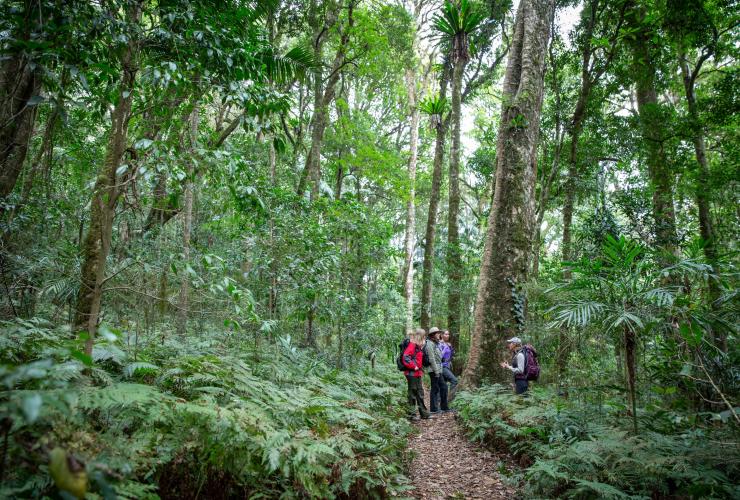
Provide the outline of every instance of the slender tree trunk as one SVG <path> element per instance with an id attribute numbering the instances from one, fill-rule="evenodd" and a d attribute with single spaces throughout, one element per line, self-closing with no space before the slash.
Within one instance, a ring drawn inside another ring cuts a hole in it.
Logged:
<path id="1" fill-rule="evenodd" d="M 408 336 L 412 332 L 414 321 L 413 309 L 414 293 L 414 277 L 413 258 L 415 250 L 416 230 L 415 199 L 415 189 L 417 162 L 418 140 L 419 136 L 418 132 L 420 117 L 420 112 L 417 103 L 417 96 L 416 85 L 417 75 L 415 70 L 409 68 L 405 75 L 407 89 L 408 103 L 411 115 L 409 147 L 408 174 L 409 187 L 406 214 L 405 243 L 404 283 L 405 315 L 405 330 Z"/>
<path id="2" fill-rule="evenodd" d="M 354 20 L 353 16 L 354 0 L 348 0 L 348 11 L 346 24 L 341 33 L 339 45 L 325 84 L 323 80 L 323 73 L 319 64 L 314 71 L 314 112 L 312 120 L 312 128 L 311 147 L 306 159 L 304 170 L 301 176 L 297 190 L 298 194 L 302 195 L 305 191 L 307 179 L 310 183 L 310 198 L 312 202 L 318 198 L 321 179 L 321 167 L 320 163 L 324 132 L 329 122 L 329 107 L 335 97 L 336 87 L 340 77 L 341 70 L 344 65 L 349 44 L 349 40 Z M 328 24 L 315 24 L 314 55 L 317 61 L 321 61 L 323 43 L 326 32 L 333 23 Z"/>
<path id="3" fill-rule="evenodd" d="M 270 287 L 268 301 L 268 317 L 273 320 L 276 318 L 277 304 L 277 282 L 278 262 L 275 253 L 275 226 L 274 217 L 271 216 L 269 223 L 269 246 L 271 250 L 271 258 L 269 267 L 270 277 Z M 276 152 L 274 144 L 274 136 L 271 136 L 268 146 L 268 157 L 271 186 L 273 189 L 277 187 L 277 165 Z"/>
<path id="4" fill-rule="evenodd" d="M 57 104 L 49 115 L 44 132 L 41 145 L 32 162 L 23 182 L 22 199 L 21 204 L 25 204 L 32 189 L 35 181 L 39 174 L 43 174 L 43 178 L 48 178 L 53 158 L 53 152 L 54 136 L 60 114 L 60 104 Z"/>
<path id="5" fill-rule="evenodd" d="M 41 87 L 41 77 L 39 68 L 24 55 L 19 53 L 11 56 L 1 63 L 0 68 L 0 199 L 7 197 L 13 190 L 22 170 L 33 131 L 37 106 L 29 104 L 30 99 L 39 94 Z"/>
<path id="6" fill-rule="evenodd" d="M 543 94 L 545 62 L 554 0 L 521 0 L 518 9 L 503 88 L 503 105 L 498 135 L 495 190 L 485 239 L 468 361 L 462 377 L 463 385 L 476 384 L 482 377 L 509 378 L 511 373 L 498 368 L 498 363 L 506 356 L 504 340 L 518 331 L 512 308 L 511 284 L 526 281 L 532 244 L 533 226 L 535 221 L 534 192 L 536 173 L 535 161 Z"/>
<path id="7" fill-rule="evenodd" d="M 432 183 L 425 235 L 422 283 L 421 306 L 421 327 L 427 330 L 431 327 L 432 289 L 437 218 L 438 207 L 441 187 L 444 158 L 445 140 L 449 122 L 449 114 L 447 118 L 439 120 L 435 127 L 435 145 L 433 165 Z M 446 98 L 447 81 L 450 74 L 445 70 L 440 82 L 440 99 Z"/>
<path id="8" fill-rule="evenodd" d="M 199 119 L 199 112 L 198 107 L 194 106 L 188 121 L 189 126 L 183 134 L 187 134 L 188 146 L 182 150 L 188 150 L 190 157 L 187 161 L 187 175 L 184 193 L 183 222 L 183 262 L 182 277 L 180 287 L 177 329 L 178 335 L 182 336 L 186 335 L 188 323 L 190 276 L 186 268 L 190 263 L 191 238 L 193 215 L 193 207 L 195 171 L 194 158 L 197 142 L 197 135 Z"/>
<path id="9" fill-rule="evenodd" d="M 707 261 L 717 272 L 717 254 L 715 236 L 709 207 L 709 203 L 711 191 L 710 174 L 705 142 L 695 94 L 695 77 L 698 70 L 694 73 L 689 68 L 685 53 L 680 53 L 679 58 L 690 121 L 690 129 L 698 168 L 696 179 L 695 196 L 698 210 L 700 233 L 701 237 L 704 242 L 704 253 Z M 721 291 L 719 285 L 715 279 L 709 279 L 709 297 L 713 308 L 717 308 L 717 301 L 721 295 Z M 720 332 L 715 339 L 722 352 L 727 352 L 727 336 Z"/>
<path id="10" fill-rule="evenodd" d="M 118 91 L 118 99 L 111 116 L 111 125 L 104 163 L 97 176 L 91 201 L 90 220 L 82 248 L 83 260 L 81 271 L 81 282 L 76 304 L 74 325 L 76 331 L 86 331 L 88 335 L 85 346 L 85 354 L 91 355 L 100 312 L 107 256 L 110 250 L 113 221 L 121 187 L 117 183 L 117 171 L 125 152 L 137 70 L 138 43 L 135 38 L 131 37 L 121 57 L 123 72 Z M 131 5 L 128 15 L 129 22 L 138 24 L 141 14 L 141 5 L 137 2 Z"/>
<path id="11" fill-rule="evenodd" d="M 664 147 L 665 135 L 655 84 L 657 72 L 650 49 L 652 33 L 644 26 L 644 15 L 635 8 L 630 14 L 631 26 L 637 30 L 635 38 L 632 42 L 633 70 L 636 86 L 637 104 L 649 178 L 653 193 L 652 197 L 655 228 L 656 244 L 668 253 L 676 255 L 678 251 L 674 204 L 673 203 L 673 174 Z"/>
<path id="12" fill-rule="evenodd" d="M 633 423 L 633 430 L 636 435 L 638 431 L 636 408 L 636 400 L 637 396 L 636 391 L 636 342 L 635 333 L 629 329 L 625 329 L 624 334 L 625 362 L 627 375 L 628 389 L 628 401 L 630 405 Z"/>
<path id="13" fill-rule="evenodd" d="M 565 199 L 563 209 L 562 258 L 562 262 L 569 262 L 572 258 L 572 242 L 571 229 L 575 203 L 577 182 L 579 177 L 578 160 L 578 145 L 586 115 L 586 109 L 591 90 L 589 75 L 585 70 L 582 74 L 581 88 L 571 122 L 570 133 L 570 141 L 568 155 L 568 171 L 565 186 Z M 571 269 L 566 266 L 564 270 L 564 279 L 571 279 Z"/>
<path id="14" fill-rule="evenodd" d="M 316 102 L 312 125 L 311 144 L 311 148 L 307 158 L 305 169 L 309 178 L 310 184 L 310 199 L 313 201 L 318 198 L 321 179 L 321 170 L 320 159 L 324 133 L 329 120 L 328 111 L 327 107 L 323 102 L 322 94 L 320 94 Z"/>
<path id="15" fill-rule="evenodd" d="M 459 348 L 461 300 L 463 273 L 462 255 L 459 238 L 459 213 L 460 197 L 459 180 L 461 117 L 461 99 L 463 79 L 467 58 L 459 57 L 453 64 L 451 111 L 451 140 L 449 170 L 448 235 L 447 253 L 446 257 L 448 280 L 448 316 L 447 327 L 450 332 L 452 345 L 455 349 Z"/>

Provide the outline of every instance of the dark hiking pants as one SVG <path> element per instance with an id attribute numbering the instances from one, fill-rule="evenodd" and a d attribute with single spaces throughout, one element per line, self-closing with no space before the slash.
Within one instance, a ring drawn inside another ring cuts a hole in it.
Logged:
<path id="1" fill-rule="evenodd" d="M 456 392 L 456 388 L 458 384 L 458 379 L 449 368 L 443 366 L 443 372 L 444 384 L 449 383 L 448 394 L 448 402 L 452 401 Z"/>
<path id="2" fill-rule="evenodd" d="M 447 389 L 447 385 L 442 375 L 437 376 L 433 373 L 430 373 L 431 388 L 430 391 L 430 412 L 436 412 L 439 410 L 448 410 Z M 440 404 L 438 405 L 438 400 Z"/>
<path id="3" fill-rule="evenodd" d="M 409 417 L 413 417 L 417 408 L 420 416 L 425 418 L 429 416 L 424 400 L 424 395 L 422 381 L 422 377 L 406 376 L 407 381 L 408 413 Z"/>
<path id="4" fill-rule="evenodd" d="M 515 393 L 518 394 L 524 394 L 528 389 L 528 381 L 525 379 L 515 379 Z"/>

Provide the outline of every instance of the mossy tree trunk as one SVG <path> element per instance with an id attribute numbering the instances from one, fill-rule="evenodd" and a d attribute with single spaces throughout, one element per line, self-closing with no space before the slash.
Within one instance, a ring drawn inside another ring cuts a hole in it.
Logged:
<path id="1" fill-rule="evenodd" d="M 635 34 L 630 41 L 632 53 L 632 65 L 636 90 L 636 97 L 646 164 L 652 192 L 652 208 L 655 227 L 655 244 L 669 254 L 675 255 L 678 250 L 673 191 L 673 174 L 665 147 L 667 136 L 664 126 L 664 119 L 656 88 L 657 70 L 651 48 L 653 31 L 642 9 L 634 8 L 629 13 L 628 21 Z M 669 259 L 664 259 L 664 264 L 668 263 Z"/>
<path id="2" fill-rule="evenodd" d="M 497 143 L 497 166 L 494 196 L 485 239 L 468 361 L 461 380 L 464 385 L 476 384 L 481 378 L 509 379 L 511 372 L 501 370 L 497 364 L 506 357 L 504 339 L 518 332 L 513 310 L 514 302 L 510 283 L 522 283 L 527 277 L 535 216 L 534 212 L 536 168 L 535 160 L 542 103 L 546 52 L 554 6 L 554 0 L 522 0 L 518 8 L 503 89 L 503 103 Z"/>
<path id="3" fill-rule="evenodd" d="M 461 105 L 463 78 L 468 59 L 467 53 L 459 51 L 453 61 L 453 69 L 451 95 L 451 139 L 449 169 L 448 233 L 446 261 L 448 282 L 448 310 L 447 327 L 450 331 L 452 345 L 457 349 L 459 344 L 462 284 L 463 274 L 462 252 L 460 247 L 459 230 L 460 183 L 459 179 L 461 119 Z M 463 33 L 456 36 L 468 36 Z M 466 41 L 459 45 L 466 46 Z"/>
<path id="4" fill-rule="evenodd" d="M 682 52 L 679 56 L 682 77 L 689 116 L 691 136 L 694 147 L 697 166 L 695 186 L 695 197 L 698 210 L 700 235 L 705 244 L 703 248 L 706 261 L 716 270 L 718 257 L 716 245 L 714 228 L 710 212 L 709 203 L 711 193 L 710 174 L 706 145 L 697 103 L 695 89 L 696 79 L 704 61 L 711 53 L 706 51 L 704 60 L 699 59 L 693 68 L 690 69 L 686 53 Z M 721 294 L 720 286 L 715 279 L 709 279 L 709 292 L 712 309 L 717 308 L 717 302 Z M 728 348 L 726 334 L 721 333 L 714 339 L 723 352 L 727 352 Z"/>
<path id="5" fill-rule="evenodd" d="M 189 157 L 186 161 L 186 181 L 184 193 L 182 239 L 183 249 L 183 262 L 178 305 L 177 330 L 178 335 L 182 336 L 186 335 L 188 320 L 190 281 L 191 277 L 187 269 L 190 263 L 191 238 L 193 219 L 193 204 L 196 174 L 195 169 L 195 159 L 197 144 L 197 136 L 199 120 L 199 111 L 198 106 L 194 106 L 188 120 L 188 126 L 183 132 L 181 147 L 183 151 L 187 151 Z"/>
<path id="6" fill-rule="evenodd" d="M 88 335 L 85 346 L 85 354 L 91 356 L 100 313 L 106 262 L 110 250 L 113 221 L 118 200 L 121 193 L 117 172 L 127 145 L 129 121 L 131 117 L 133 95 L 135 88 L 139 46 L 135 36 L 131 36 L 121 56 L 122 75 L 118 90 L 117 101 L 111 114 L 111 123 L 104 162 L 97 176 L 92 195 L 88 229 L 81 247 L 83 261 L 81 271 L 81 283 L 76 303 L 74 325 L 76 331 L 86 331 Z M 127 14 L 129 23 L 136 24 L 141 20 L 141 4 L 133 1 Z"/>
<path id="7" fill-rule="evenodd" d="M 440 119 L 435 125 L 435 143 L 431 189 L 428 214 L 425 233 L 421 299 L 421 327 L 427 330 L 431 327 L 432 288 L 434 261 L 434 253 L 436 234 L 437 216 L 442 179 L 442 174 L 444 159 L 446 136 L 449 123 L 449 114 L 445 119 Z M 440 81 L 440 90 L 439 95 L 440 99 L 446 99 L 449 71 L 446 66 Z"/>
<path id="8" fill-rule="evenodd" d="M 0 198 L 5 198 L 12 192 L 21 173 L 28 150 L 29 143 L 33 132 L 37 106 L 31 103 L 31 99 L 39 94 L 41 87 L 41 77 L 39 68 L 25 54 L 14 54 L 2 62 L 0 68 Z"/>

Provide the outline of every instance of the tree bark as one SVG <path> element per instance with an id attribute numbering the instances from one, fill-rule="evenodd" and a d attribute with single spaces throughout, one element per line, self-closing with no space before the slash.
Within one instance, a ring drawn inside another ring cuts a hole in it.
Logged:
<path id="1" fill-rule="evenodd" d="M 135 37 L 131 36 L 121 57 L 122 76 L 118 91 L 118 99 L 111 115 L 111 124 L 104 163 L 97 176 L 92 195 L 90 215 L 90 220 L 82 248 L 83 260 L 81 271 L 81 282 L 76 304 L 74 326 L 76 331 L 86 331 L 88 336 L 85 345 L 85 354 L 91 356 L 100 313 L 107 256 L 110 250 L 113 220 L 120 192 L 117 176 L 117 171 L 126 148 L 127 138 L 137 71 L 138 43 Z M 127 15 L 129 23 L 138 23 L 141 16 L 141 5 L 137 2 L 133 2 Z"/>
<path id="2" fill-rule="evenodd" d="M 29 104 L 29 100 L 34 96 L 38 95 L 41 89 L 41 77 L 39 68 L 22 53 L 14 54 L 4 61 L 0 67 L 0 199 L 7 197 L 13 190 L 22 170 L 33 131 L 37 106 Z"/>
<path id="3" fill-rule="evenodd" d="M 468 361 L 462 377 L 462 384 L 469 386 L 475 384 L 483 377 L 494 377 L 501 380 L 510 378 L 510 372 L 498 369 L 498 363 L 505 355 L 504 339 L 518 332 L 514 316 L 511 284 L 526 281 L 533 236 L 536 166 L 535 161 L 543 94 L 545 63 L 554 0 L 522 0 L 519 5 L 503 88 L 503 104 L 497 142 L 497 164 L 495 190 L 486 235 L 479 280 Z"/>
<path id="4" fill-rule="evenodd" d="M 627 375 L 628 389 L 628 403 L 630 404 L 633 424 L 633 432 L 637 435 L 638 429 L 636 407 L 636 400 L 637 396 L 636 389 L 636 342 L 635 333 L 627 328 L 624 329 L 624 339 L 625 361 Z"/>
<path id="5" fill-rule="evenodd" d="M 634 8 L 630 13 L 631 27 L 636 30 L 635 38 L 631 42 L 633 61 L 633 70 L 636 87 L 637 104 L 649 178 L 653 193 L 652 199 L 655 228 L 655 243 L 667 253 L 676 255 L 678 250 L 673 193 L 673 176 L 664 147 L 665 136 L 655 83 L 657 76 L 657 72 L 650 48 L 652 32 L 645 26 L 644 13 Z M 670 261 L 664 259 L 664 265 Z"/>
<path id="6" fill-rule="evenodd" d="M 177 328 L 178 335 L 182 336 L 186 335 L 188 321 L 190 277 L 187 268 L 190 263 L 191 238 L 193 214 L 194 182 L 195 172 L 194 157 L 197 144 L 197 137 L 199 118 L 198 106 L 194 106 L 188 121 L 188 129 L 183 133 L 188 135 L 188 146 L 181 149 L 189 151 L 189 157 L 187 161 L 186 183 L 184 193 L 183 220 L 183 262 L 182 277 L 180 287 Z"/>
<path id="7" fill-rule="evenodd" d="M 700 62 L 693 71 L 689 68 L 685 53 L 680 53 L 679 58 L 690 122 L 691 137 L 693 142 L 698 169 L 696 177 L 695 196 L 698 210 L 700 234 L 704 244 L 703 250 L 707 261 L 716 273 L 717 269 L 717 251 L 714 230 L 709 207 L 709 203 L 711 191 L 710 174 L 705 141 L 695 94 L 695 81 L 701 67 Z M 717 308 L 717 301 L 722 294 L 717 280 L 709 278 L 709 296 L 712 309 Z M 714 339 L 722 351 L 726 353 L 728 348 L 726 335 L 720 332 Z"/>
<path id="8" fill-rule="evenodd" d="M 323 72 L 319 63 L 314 71 L 314 111 L 312 119 L 311 147 L 307 156 L 305 166 L 298 185 L 297 191 L 300 196 L 305 192 L 307 182 L 310 182 L 310 198 L 313 202 L 318 198 L 321 179 L 321 155 L 324 133 L 329 121 L 329 106 L 335 97 L 336 87 L 340 77 L 341 69 L 344 65 L 348 48 L 350 34 L 354 21 L 353 14 L 354 0 L 348 0 L 348 17 L 344 28 L 341 34 L 339 46 L 335 55 L 326 83 L 323 80 Z M 327 30 L 332 26 L 334 21 L 330 21 L 319 25 L 314 22 L 314 56 L 320 64 L 322 54 L 322 50 Z"/>
<path id="9" fill-rule="evenodd" d="M 60 102 L 54 106 L 49 116 L 45 127 L 41 145 L 38 151 L 34 157 L 24 179 L 21 200 L 21 204 L 25 204 L 32 189 L 35 181 L 39 173 L 43 173 L 43 178 L 48 179 L 50 174 L 53 158 L 54 136 L 60 114 Z"/>
<path id="10" fill-rule="evenodd" d="M 405 74 L 407 95 L 411 118 L 410 125 L 408 172 L 409 189 L 407 203 L 405 237 L 404 286 L 403 294 L 405 301 L 405 331 L 408 336 L 413 330 L 414 317 L 413 312 L 414 290 L 414 277 L 413 258 L 415 250 L 416 230 L 415 199 L 415 188 L 417 164 L 420 112 L 417 101 L 417 93 L 416 89 L 417 79 L 417 72 L 413 69 L 407 69 Z"/>
<path id="11" fill-rule="evenodd" d="M 461 105 L 462 84 L 467 58 L 459 57 L 453 63 L 451 111 L 451 140 L 449 169 L 448 240 L 446 259 L 448 280 L 448 309 L 447 328 L 450 332 L 452 346 L 458 350 L 460 330 L 461 296 L 463 273 L 462 254 L 459 239 L 459 209 L 460 201 L 459 178 L 460 149 Z"/>
<path id="12" fill-rule="evenodd" d="M 278 261 L 275 252 L 275 226 L 274 217 L 271 216 L 269 222 L 269 245 L 271 252 L 271 257 L 269 266 L 270 280 L 270 286 L 268 300 L 268 317 L 271 319 L 276 319 L 277 307 L 277 289 Z M 271 186 L 274 190 L 277 186 L 277 163 L 276 152 L 274 144 L 274 135 L 271 135 L 268 147 L 268 162 L 269 166 Z"/>
<path id="13" fill-rule="evenodd" d="M 449 116 L 439 121 L 435 127 L 435 145 L 433 165 L 432 181 L 427 222 L 425 231 L 421 302 L 421 327 L 427 330 L 431 327 L 432 288 L 434 261 L 434 253 L 436 234 L 437 216 L 441 186 L 445 147 L 445 142 L 449 121 Z M 449 76 L 449 72 L 445 67 L 440 83 L 440 99 L 445 99 Z"/>

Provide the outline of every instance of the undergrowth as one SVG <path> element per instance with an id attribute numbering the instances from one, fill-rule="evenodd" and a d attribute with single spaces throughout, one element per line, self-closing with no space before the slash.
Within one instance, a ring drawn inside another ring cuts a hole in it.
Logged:
<path id="1" fill-rule="evenodd" d="M 136 357 L 117 332 L 106 330 L 96 343 L 92 360 L 81 354 L 82 339 L 70 339 L 69 333 L 37 320 L 4 323 L 0 332 L 1 372 L 0 419 L 7 444 L 4 450 L 0 497 L 38 497 L 55 493 L 64 480 L 87 479 L 87 496 L 111 498 L 378 498 L 401 495 L 409 488 L 404 473 L 405 436 L 411 430 L 398 403 L 400 377 L 390 369 L 357 367 L 351 371 L 334 369 L 317 354 L 293 347 L 288 338 L 254 351 L 232 335 L 212 333 L 208 338 L 176 338 L 137 348 Z M 53 455 L 60 448 L 68 459 L 82 461 L 84 469 L 75 476 L 70 463 L 54 476 Z"/>
<path id="2" fill-rule="evenodd" d="M 570 402 L 557 397 L 552 391 L 541 389 L 532 390 L 528 399 L 513 395 L 509 389 L 499 385 L 487 385 L 473 392 L 461 392 L 455 400 L 461 422 L 470 438 L 495 448 L 507 450 L 524 466 L 524 496 L 534 498 L 620 498 L 642 499 L 675 498 L 740 498 L 740 443 L 738 429 L 731 421 L 725 422 L 716 414 L 701 414 L 689 419 L 683 414 L 656 408 L 639 410 L 641 430 L 637 436 L 630 431 L 630 420 L 625 414 L 624 404 L 617 399 L 599 398 L 598 403 Z"/>

